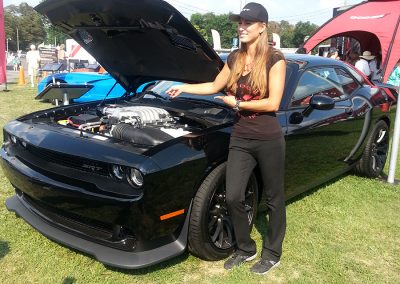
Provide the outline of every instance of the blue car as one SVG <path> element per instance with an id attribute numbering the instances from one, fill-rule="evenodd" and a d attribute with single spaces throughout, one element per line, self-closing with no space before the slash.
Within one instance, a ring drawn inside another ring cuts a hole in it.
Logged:
<path id="1" fill-rule="evenodd" d="M 108 93 L 107 98 L 118 98 L 122 96 L 126 91 L 118 82 L 116 85 L 116 80 L 108 73 L 86 72 L 72 72 L 70 73 L 57 73 L 49 75 L 41 80 L 38 85 L 38 94 L 40 94 L 48 85 L 53 84 L 61 83 L 74 84 L 85 84 L 94 86 L 90 90 L 80 97 L 72 100 L 76 103 L 81 103 L 99 100 L 103 100 Z M 137 88 L 136 92 L 142 92 L 146 88 L 154 84 L 156 82 L 152 81 L 152 82 L 145 83 Z"/>
<path id="2" fill-rule="evenodd" d="M 86 102 L 104 99 L 105 96 L 112 87 L 114 87 L 108 96 L 108 98 L 117 98 L 122 96 L 126 92 L 124 88 L 119 84 L 114 85 L 116 82 L 114 78 L 109 74 L 107 73 L 87 72 L 73 72 L 69 73 L 58 73 L 52 74 L 44 78 L 39 82 L 38 87 L 38 95 L 49 85 L 53 83 L 54 84 L 60 83 L 75 84 L 84 84 L 93 85 L 93 88 L 81 97 L 74 100 L 74 102 Z"/>
<path id="3" fill-rule="evenodd" d="M 80 97 L 72 100 L 75 103 L 81 103 L 99 100 L 103 100 L 108 92 L 111 90 L 110 94 L 108 94 L 107 98 L 119 98 L 127 91 L 118 83 L 114 86 L 116 80 L 108 73 L 86 72 L 72 72 L 70 73 L 56 73 L 47 76 L 40 81 L 38 85 L 38 94 L 40 94 L 48 85 L 60 83 L 75 84 L 86 84 L 94 86 L 90 90 Z M 138 93 L 148 88 L 156 83 L 155 80 L 141 85 L 140 85 L 136 91 Z M 218 55 L 225 63 L 229 54 L 230 53 L 222 53 Z"/>

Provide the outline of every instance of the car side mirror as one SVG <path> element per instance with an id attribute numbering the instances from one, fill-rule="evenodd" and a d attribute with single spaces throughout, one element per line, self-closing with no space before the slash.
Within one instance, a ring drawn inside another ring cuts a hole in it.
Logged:
<path id="1" fill-rule="evenodd" d="M 321 110 L 329 110 L 333 109 L 335 105 L 335 101 L 331 97 L 324 95 L 315 95 L 310 99 L 310 103 L 302 113 L 305 117 L 309 116 L 314 109 Z"/>

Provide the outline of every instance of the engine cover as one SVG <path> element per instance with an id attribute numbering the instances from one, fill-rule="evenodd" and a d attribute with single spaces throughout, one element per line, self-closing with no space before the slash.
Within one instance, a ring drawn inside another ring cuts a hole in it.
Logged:
<path id="1" fill-rule="evenodd" d="M 119 123 L 125 123 L 134 125 L 140 123 L 141 125 L 158 123 L 171 122 L 174 120 L 169 113 L 165 110 L 160 108 L 144 106 L 132 106 L 126 107 L 112 106 L 108 106 L 103 109 L 103 115 L 116 119 Z"/>

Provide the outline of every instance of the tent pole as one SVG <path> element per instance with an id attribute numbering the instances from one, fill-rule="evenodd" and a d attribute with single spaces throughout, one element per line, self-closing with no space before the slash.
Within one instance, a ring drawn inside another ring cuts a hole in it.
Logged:
<path id="1" fill-rule="evenodd" d="M 393 184 L 395 183 L 395 174 L 398 152 L 400 136 L 400 107 L 397 98 L 396 105 L 396 112 L 395 117 L 394 132 L 392 141 L 391 154 L 389 164 L 389 171 L 387 181 L 388 183 Z M 383 70 L 383 74 L 385 74 L 387 65 L 391 51 L 393 46 L 394 38 L 396 36 L 400 21 L 400 17 L 399 16 L 397 23 L 390 46 L 388 53 L 385 60 L 385 70 Z M 399 95 L 400 88 L 398 85 L 397 88 L 397 92 Z"/>

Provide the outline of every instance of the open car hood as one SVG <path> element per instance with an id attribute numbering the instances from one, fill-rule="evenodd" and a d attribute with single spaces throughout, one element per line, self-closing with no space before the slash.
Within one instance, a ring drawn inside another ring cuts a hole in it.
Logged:
<path id="1" fill-rule="evenodd" d="M 215 77 L 223 66 L 223 62 L 211 47 L 184 16 L 167 2 L 159 0 L 48 0 L 35 7 L 36 11 L 48 17 L 51 22 L 73 38 L 95 58 L 127 91 L 133 91 L 142 83 L 154 80 L 165 80 L 189 82 L 202 82 L 213 81 Z"/>

